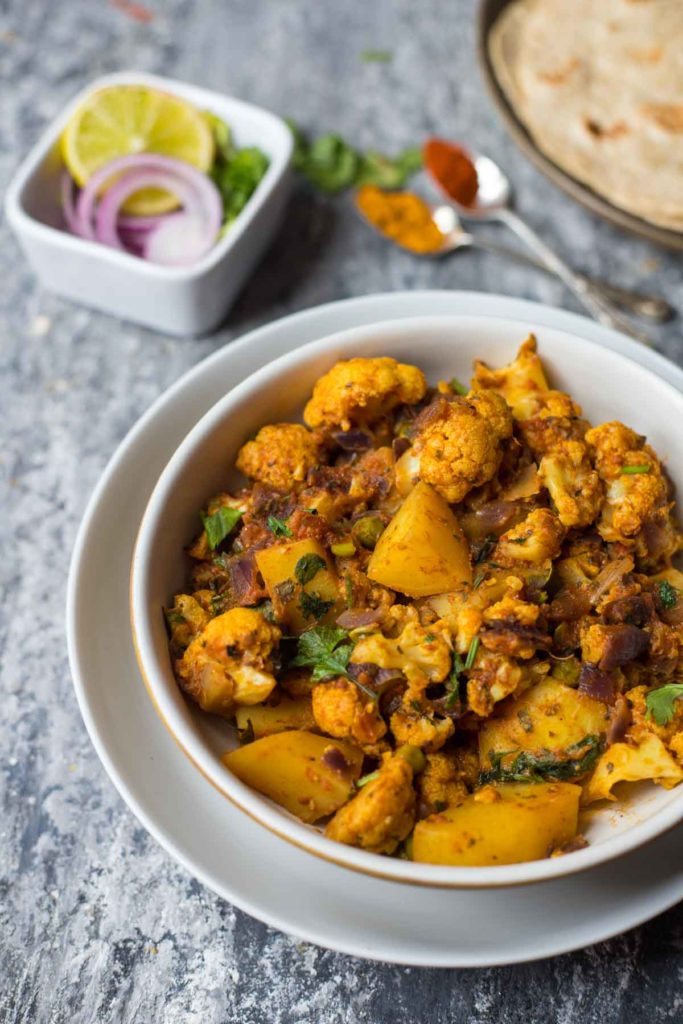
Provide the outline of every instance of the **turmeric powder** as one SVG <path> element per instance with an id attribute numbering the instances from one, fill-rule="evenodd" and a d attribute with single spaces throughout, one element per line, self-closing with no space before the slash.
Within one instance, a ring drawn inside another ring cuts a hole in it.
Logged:
<path id="1" fill-rule="evenodd" d="M 404 248 L 416 253 L 428 253 L 437 251 L 442 247 L 445 237 L 434 221 L 429 207 L 417 194 L 406 192 L 386 192 L 375 186 L 360 187 L 356 195 L 356 205 L 364 217 L 382 233 Z"/>

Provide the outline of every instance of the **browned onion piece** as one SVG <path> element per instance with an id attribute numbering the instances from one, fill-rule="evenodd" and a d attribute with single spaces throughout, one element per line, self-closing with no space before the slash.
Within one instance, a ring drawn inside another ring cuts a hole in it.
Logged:
<path id="1" fill-rule="evenodd" d="M 616 599 L 603 609 L 603 617 L 606 623 L 616 624 L 625 623 L 641 627 L 647 623 L 655 613 L 654 602 L 651 594 L 644 593 Z"/>
<path id="2" fill-rule="evenodd" d="M 378 624 L 381 620 L 382 616 L 382 611 L 378 609 L 349 609 L 340 614 L 336 621 L 337 625 L 344 629 L 351 630 L 366 626 Z"/>
<path id="3" fill-rule="evenodd" d="M 648 633 L 636 626 L 627 624 L 620 624 L 605 627 L 606 639 L 603 653 L 599 663 L 600 670 L 609 671 L 626 664 L 643 654 L 649 649 L 650 638 Z"/>
<path id="4" fill-rule="evenodd" d="M 558 592 L 552 602 L 547 606 L 546 615 L 549 620 L 560 622 L 578 619 L 589 613 L 592 607 L 590 591 L 586 588 L 573 585 L 569 585 Z"/>
<path id="5" fill-rule="evenodd" d="M 257 567 L 255 561 L 255 551 L 231 558 L 229 562 L 229 568 L 232 594 L 234 602 L 238 605 L 247 605 L 254 604 L 263 599 L 267 596 L 267 591 L 259 579 Z"/>
<path id="6" fill-rule="evenodd" d="M 411 447 L 411 443 L 409 439 L 405 437 L 397 437 L 392 442 L 392 450 L 396 461 Z"/>
<path id="7" fill-rule="evenodd" d="M 332 437 L 336 444 L 346 452 L 359 452 L 364 451 L 372 447 L 373 441 L 372 435 L 364 430 L 358 428 L 345 431 L 333 432 Z"/>
<path id="8" fill-rule="evenodd" d="M 608 744 L 619 742 L 623 740 L 630 725 L 632 718 L 630 706 L 624 695 L 619 695 L 616 699 L 610 715 L 610 722 L 608 727 L 607 738 Z"/>
<path id="9" fill-rule="evenodd" d="M 469 540 L 483 540 L 490 535 L 499 536 L 512 526 L 524 519 L 528 511 L 524 505 L 516 502 L 502 501 L 492 501 L 485 504 L 475 511 L 466 513 L 458 517 L 459 521 L 465 534 Z"/>
<path id="10" fill-rule="evenodd" d="M 604 594 L 616 583 L 633 570 L 634 566 L 633 559 L 629 556 L 625 556 L 608 563 L 601 571 L 594 581 L 591 600 L 593 606 L 597 605 Z"/>
<path id="11" fill-rule="evenodd" d="M 329 768 L 341 774 L 349 773 L 351 766 L 346 759 L 342 751 L 337 747 L 330 745 L 323 753 L 321 760 Z"/>
<path id="12" fill-rule="evenodd" d="M 613 671 L 605 671 L 596 666 L 584 663 L 581 668 L 579 683 L 579 690 L 592 698 L 612 706 L 616 698 L 618 689 L 618 683 L 616 675 Z"/>

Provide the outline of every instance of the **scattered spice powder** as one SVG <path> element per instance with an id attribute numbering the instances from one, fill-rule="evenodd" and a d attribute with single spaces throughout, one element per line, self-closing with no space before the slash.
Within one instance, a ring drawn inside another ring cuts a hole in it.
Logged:
<path id="1" fill-rule="evenodd" d="M 461 147 L 442 139 L 432 138 L 427 141 L 423 148 L 423 159 L 425 167 L 444 192 L 464 207 L 472 204 L 476 196 L 478 188 L 477 172 L 473 162 Z"/>
<path id="2" fill-rule="evenodd" d="M 426 253 L 438 251 L 442 247 L 445 237 L 433 220 L 429 206 L 417 194 L 406 192 L 386 192 L 374 186 L 364 186 L 356 193 L 356 205 L 365 218 L 381 232 L 404 248 L 417 253 Z"/>

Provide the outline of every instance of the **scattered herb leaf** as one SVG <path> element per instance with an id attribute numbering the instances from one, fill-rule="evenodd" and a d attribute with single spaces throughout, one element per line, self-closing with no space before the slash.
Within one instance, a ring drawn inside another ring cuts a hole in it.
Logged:
<path id="1" fill-rule="evenodd" d="M 319 571 L 327 567 L 325 560 L 319 555 L 315 553 L 309 553 L 304 555 L 297 561 L 294 571 L 296 579 L 302 586 L 313 580 Z"/>
<path id="2" fill-rule="evenodd" d="M 471 669 L 474 663 L 480 644 L 480 637 L 478 636 L 473 637 L 468 650 L 464 666 L 465 670 Z"/>
<path id="3" fill-rule="evenodd" d="M 652 467 L 648 464 L 643 464 L 641 465 L 626 465 L 621 467 L 621 474 L 627 475 L 631 475 L 649 473 Z"/>
<path id="4" fill-rule="evenodd" d="M 390 63 L 393 59 L 392 51 L 380 49 L 366 49 L 360 52 L 360 60 L 365 63 Z"/>
<path id="5" fill-rule="evenodd" d="M 293 535 L 291 529 L 286 525 L 285 521 L 274 516 L 270 515 L 267 520 L 267 525 L 275 537 L 290 537 Z"/>
<path id="6" fill-rule="evenodd" d="M 424 641 L 426 643 L 430 643 L 434 642 L 437 638 L 436 635 L 430 633 L 425 636 Z"/>
<path id="7" fill-rule="evenodd" d="M 666 580 L 661 580 L 658 585 L 658 593 L 660 601 L 664 608 L 670 609 L 676 605 L 678 600 L 678 591 Z"/>
<path id="8" fill-rule="evenodd" d="M 231 532 L 241 517 L 242 513 L 236 509 L 223 506 L 209 516 L 202 514 L 202 520 L 208 544 L 211 550 L 215 550 L 218 546 Z"/>
<path id="9" fill-rule="evenodd" d="M 307 618 L 321 619 L 334 605 L 334 601 L 323 600 L 317 593 L 302 591 L 299 603 L 303 615 Z"/>
<path id="10" fill-rule="evenodd" d="M 317 626 L 306 631 L 298 638 L 297 654 L 290 664 L 294 667 L 313 667 L 312 679 L 317 682 L 340 675 L 350 678 L 347 667 L 353 647 L 348 641 L 348 635 L 345 630 L 331 626 Z"/>
<path id="11" fill-rule="evenodd" d="M 375 770 L 359 778 L 356 782 L 356 787 L 361 788 L 373 781 L 379 777 L 379 770 Z"/>
<path id="12" fill-rule="evenodd" d="M 683 698 L 683 684 L 671 682 L 649 692 L 646 696 L 647 717 L 653 719 L 660 727 L 668 724 L 674 716 L 675 710 L 674 705 L 675 701 Z"/>
<path id="13" fill-rule="evenodd" d="M 268 158 L 259 148 L 253 147 L 235 150 L 231 145 L 227 151 L 228 155 L 224 153 L 217 140 L 217 156 L 210 174 L 220 193 L 223 201 L 223 230 L 233 222 L 244 208 L 268 170 L 269 162 Z M 214 126 L 214 138 L 217 131 Z"/>
<path id="14" fill-rule="evenodd" d="M 463 396 L 468 394 L 469 388 L 457 379 L 458 378 L 453 377 L 450 382 L 450 386 L 453 391 L 457 394 Z"/>
<path id="15" fill-rule="evenodd" d="M 477 590 L 486 577 L 486 572 L 478 572 L 475 576 L 473 582 L 473 589 Z"/>
<path id="16" fill-rule="evenodd" d="M 587 735 L 581 741 L 568 747 L 563 758 L 548 752 L 536 753 L 525 751 L 518 752 L 512 762 L 507 766 L 503 766 L 502 760 L 514 752 L 508 751 L 491 752 L 489 756 L 491 767 L 480 774 L 479 781 L 480 785 L 496 782 L 521 782 L 525 781 L 540 782 L 546 780 L 562 781 L 580 776 L 593 769 L 604 747 L 604 739 L 596 735 Z"/>

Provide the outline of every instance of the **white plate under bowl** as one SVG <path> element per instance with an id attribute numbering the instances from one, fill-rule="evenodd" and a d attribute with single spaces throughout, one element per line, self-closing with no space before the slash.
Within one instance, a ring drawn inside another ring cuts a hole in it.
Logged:
<path id="1" fill-rule="evenodd" d="M 140 666 L 155 707 L 176 740 L 199 769 L 232 801 L 267 828 L 314 854 L 360 872 L 425 886 L 488 887 L 543 881 L 588 868 L 621 855 L 683 820 L 683 786 L 669 791 L 650 783 L 628 788 L 617 806 L 608 804 L 581 817 L 580 828 L 590 842 L 588 848 L 557 858 L 489 867 L 438 866 L 384 857 L 327 839 L 320 828 L 306 824 L 239 780 L 222 764 L 221 755 L 239 745 L 235 731 L 218 718 L 204 714 L 181 693 L 173 671 L 163 610 L 186 587 L 188 570 L 185 548 L 198 529 L 199 511 L 213 495 L 239 484 L 240 477 L 230 468 L 245 439 L 266 423 L 297 420 L 317 378 L 339 359 L 354 356 L 389 355 L 402 362 L 417 361 L 431 383 L 454 377 L 469 380 L 475 357 L 497 367 L 511 361 L 533 322 L 522 327 L 513 320 L 490 316 L 431 316 L 359 326 L 309 343 L 268 364 L 222 398 L 183 440 L 161 475 L 143 517 L 133 561 L 131 587 L 132 619 Z M 683 421 L 683 395 L 659 376 L 624 356 L 562 329 L 538 328 L 539 351 L 552 384 L 578 399 L 588 420 L 597 423 L 615 419 L 627 422 L 647 438 L 666 463 L 679 494 L 683 494 L 683 434 L 670 428 L 672 423 Z"/>
<path id="2" fill-rule="evenodd" d="M 308 941 L 354 955 L 421 966 L 487 966 L 555 955 L 602 940 L 652 917 L 683 899 L 682 828 L 676 829 L 616 861 L 581 874 L 535 886 L 488 891 L 432 890 L 361 876 L 315 858 L 270 834 L 231 805 L 197 772 L 168 735 L 154 713 L 137 670 L 128 624 L 128 568 L 138 523 L 154 479 L 185 434 L 216 400 L 257 368 L 301 344 L 340 329 L 395 318 L 429 315 L 497 316 L 518 321 L 520 333 L 531 325 L 568 330 L 631 357 L 683 390 L 683 372 L 663 358 L 580 317 L 522 301 L 476 294 L 422 292 L 382 295 L 332 304 L 274 323 L 221 350 L 185 376 L 154 405 L 118 449 L 88 506 L 75 548 L 69 584 L 68 625 L 70 661 L 80 708 L 98 754 L 124 799 L 153 836 L 198 879 L 253 916 Z"/>

